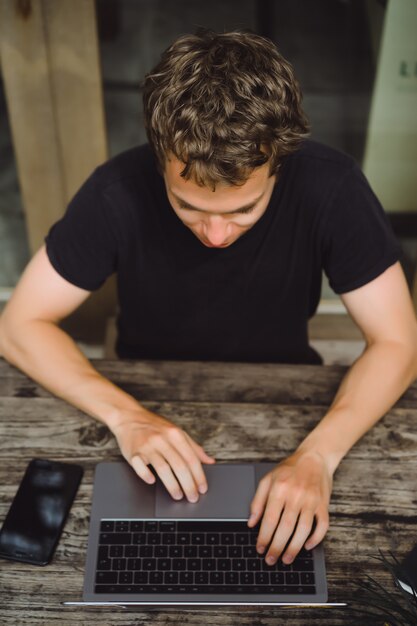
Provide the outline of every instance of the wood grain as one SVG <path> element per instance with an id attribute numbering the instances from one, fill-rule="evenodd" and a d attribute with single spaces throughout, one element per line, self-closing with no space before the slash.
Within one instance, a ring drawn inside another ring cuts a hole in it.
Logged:
<path id="1" fill-rule="evenodd" d="M 417 524 L 417 500 L 414 478 L 417 474 L 416 385 L 412 386 L 392 409 L 349 453 L 336 473 L 330 510 L 331 526 L 325 541 L 330 601 L 351 601 L 348 609 L 284 609 L 228 607 L 221 609 L 135 611 L 128 614 L 123 610 L 73 609 L 61 607 L 62 601 L 81 599 L 94 467 L 102 460 L 121 460 L 115 439 L 107 428 L 50 394 L 0 358 L 0 519 L 4 518 L 28 461 L 36 456 L 79 463 L 86 469 L 83 480 L 52 563 L 43 568 L 0 560 L 0 624 L 127 624 L 252 625 L 305 624 L 336 626 L 340 624 L 368 625 L 372 622 L 355 614 L 356 578 L 369 574 L 391 589 L 392 581 L 379 562 L 369 556 L 390 550 L 400 557 L 414 544 Z M 95 365 L 101 372 L 139 398 L 146 406 L 176 422 L 205 447 L 220 462 L 259 461 L 279 461 L 290 453 L 322 417 L 346 369 L 342 367 L 289 366 L 256 364 L 97 361 Z"/>

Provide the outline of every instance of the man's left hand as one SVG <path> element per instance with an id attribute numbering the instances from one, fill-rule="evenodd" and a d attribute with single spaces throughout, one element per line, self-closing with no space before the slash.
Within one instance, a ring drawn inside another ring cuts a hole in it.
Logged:
<path id="1" fill-rule="evenodd" d="M 332 488 L 332 474 L 321 454 L 317 452 L 297 451 L 279 464 L 261 479 L 250 507 L 251 513 L 248 524 L 251 528 L 263 517 L 257 540 L 257 551 L 262 555 L 270 542 L 265 561 L 272 565 L 281 555 L 283 561 L 288 564 L 293 561 L 303 546 L 307 549 L 312 549 L 322 541 L 328 529 L 329 523 L 328 507 Z M 315 518 L 316 522 L 315 530 L 309 538 Z"/>

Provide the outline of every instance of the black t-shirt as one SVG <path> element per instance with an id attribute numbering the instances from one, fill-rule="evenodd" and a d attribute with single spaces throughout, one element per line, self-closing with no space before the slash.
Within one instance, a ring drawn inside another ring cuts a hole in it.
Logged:
<path id="1" fill-rule="evenodd" d="M 177 216 L 168 201 L 164 181 L 158 172 L 153 154 L 148 145 L 133 148 L 113 158 L 95 170 L 71 201 L 64 217 L 52 227 L 46 239 L 48 258 L 58 273 L 72 284 L 91 291 L 100 287 L 110 274 L 117 273 L 119 303 L 117 353 L 124 358 L 136 358 L 303 363 L 321 363 L 321 358 L 308 344 L 308 320 L 315 312 L 319 303 L 323 268 L 334 291 L 339 294 L 353 290 L 371 281 L 399 259 L 400 250 L 381 206 L 353 159 L 337 151 L 307 139 L 297 152 L 285 158 L 267 209 L 255 225 L 228 248 L 206 248 Z"/>

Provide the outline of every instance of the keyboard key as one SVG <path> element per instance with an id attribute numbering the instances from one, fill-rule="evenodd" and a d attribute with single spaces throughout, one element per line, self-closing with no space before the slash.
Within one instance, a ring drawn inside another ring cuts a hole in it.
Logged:
<path id="1" fill-rule="evenodd" d="M 143 533 L 133 533 L 132 538 L 132 543 L 135 545 L 145 545 L 149 542 L 147 542 L 147 537 L 146 533 L 142 532 Z M 126 542 L 129 543 L 131 542 Z"/>
<path id="2" fill-rule="evenodd" d="M 119 571 L 120 570 L 125 570 L 127 561 L 125 558 L 114 558 L 116 559 L 112 559 L 112 569 L 115 570 Z"/>
<path id="3" fill-rule="evenodd" d="M 313 572 L 304 572 L 300 574 L 301 585 L 310 585 L 315 584 L 315 576 Z"/>
<path id="4" fill-rule="evenodd" d="M 224 576 L 223 572 L 210 572 L 209 579 L 210 584 L 220 585 L 223 584 L 224 580 Z"/>
<path id="5" fill-rule="evenodd" d="M 168 533 L 175 532 L 175 522 L 171 521 L 160 521 L 159 524 L 159 531 Z"/>
<path id="6" fill-rule="evenodd" d="M 173 533 L 162 533 L 162 538 L 161 543 L 165 545 L 168 545 L 175 544 L 175 534 Z"/>
<path id="7" fill-rule="evenodd" d="M 142 521 L 131 521 L 130 524 L 130 531 L 133 532 L 142 532 L 144 527 L 144 522 Z"/>
<path id="8" fill-rule="evenodd" d="M 194 576 L 193 572 L 189 572 L 185 571 L 187 572 L 180 572 L 179 578 L 181 584 L 192 584 L 193 582 L 193 578 Z M 196 575 L 200 572 L 198 572 L 195 575 Z"/>
<path id="9" fill-rule="evenodd" d="M 118 573 L 116 572 L 109 572 L 105 571 L 107 572 L 97 572 L 96 574 L 96 578 L 95 582 L 98 584 L 116 584 L 118 579 Z"/>
<path id="10" fill-rule="evenodd" d="M 192 533 L 191 536 L 191 543 L 194 545 L 200 545 L 204 544 L 205 539 L 204 538 L 204 533 Z"/>
<path id="11" fill-rule="evenodd" d="M 178 582 L 178 572 L 172 571 L 166 571 L 164 574 L 164 583 L 169 585 L 172 584 L 177 584 Z"/>
<path id="12" fill-rule="evenodd" d="M 231 564 L 230 559 L 218 559 L 217 562 L 217 570 L 220 571 L 227 571 L 231 570 Z"/>
<path id="13" fill-rule="evenodd" d="M 107 545 L 120 544 L 118 545 L 127 544 L 131 544 L 131 533 L 100 533 L 99 537 L 99 541 L 100 545 Z"/>
<path id="14" fill-rule="evenodd" d="M 153 548 L 152 548 L 154 551 L 154 556 L 157 557 L 167 557 L 169 556 L 168 547 L 167 545 L 160 545 Z"/>
<path id="15" fill-rule="evenodd" d="M 248 559 L 247 562 L 247 567 L 249 571 L 259 571 L 261 568 L 261 561 L 258 557 L 258 559 Z"/>
<path id="16" fill-rule="evenodd" d="M 236 572 L 229 571 L 231 572 L 225 572 L 225 582 L 227 585 L 231 585 L 238 584 L 239 582 L 239 574 Z"/>
<path id="17" fill-rule="evenodd" d="M 197 559 L 187 559 L 187 569 L 191 571 L 197 571 L 201 570 L 201 559 Z"/>
<path id="18" fill-rule="evenodd" d="M 110 532 L 114 531 L 114 522 L 112 521 L 102 521 L 100 525 L 100 531 L 103 532 Z"/>
<path id="19" fill-rule="evenodd" d="M 299 553 L 298 556 L 299 558 L 308 559 L 312 559 L 313 557 L 313 551 L 311 550 L 307 550 L 304 548 L 302 548 Z"/>
<path id="20" fill-rule="evenodd" d="M 170 558 L 179 558 L 183 556 L 183 546 L 169 546 L 168 553 Z M 167 548 L 167 545 L 162 547 Z"/>
<path id="21" fill-rule="evenodd" d="M 254 583 L 254 574 L 251 572 L 241 572 L 240 575 L 240 581 L 239 579 L 240 584 L 246 585 L 250 585 Z"/>
<path id="22" fill-rule="evenodd" d="M 146 558 L 142 559 L 142 566 L 143 570 L 155 570 L 156 568 L 157 560 L 154 558 L 148 559 L 150 558 Z"/>
<path id="23" fill-rule="evenodd" d="M 172 562 L 172 569 L 176 571 L 183 570 L 187 569 L 186 568 L 186 559 L 180 558 L 178 559 L 173 559 Z"/>
<path id="24" fill-rule="evenodd" d="M 177 535 L 177 539 L 176 541 L 178 545 L 183 545 L 190 544 L 191 540 L 191 536 L 190 533 L 178 533 Z"/>
<path id="25" fill-rule="evenodd" d="M 183 551 L 184 549 L 184 557 L 189 558 L 194 558 L 198 556 L 198 547 L 193 545 L 188 545 L 190 546 L 184 546 Z"/>
<path id="26" fill-rule="evenodd" d="M 228 556 L 232 558 L 238 558 L 242 557 L 242 547 L 240 546 L 230 546 L 228 549 L 229 553 Z"/>
<path id="27" fill-rule="evenodd" d="M 141 570 L 142 568 L 142 559 L 138 558 L 130 558 L 128 559 L 127 560 L 127 569 L 131 571 L 137 570 Z"/>
<path id="28" fill-rule="evenodd" d="M 171 568 L 172 563 L 170 558 L 167 558 L 163 559 L 157 559 L 157 567 L 156 569 L 163 571 L 168 570 L 172 569 Z"/>
<path id="29" fill-rule="evenodd" d="M 157 556 L 156 554 L 154 555 L 154 548 L 156 551 L 157 545 L 156 547 L 144 545 L 139 545 L 141 546 L 127 546 L 127 548 L 133 548 L 137 550 L 139 549 L 139 556 L 141 557 L 145 557 L 150 558 L 154 556 Z"/>
<path id="30" fill-rule="evenodd" d="M 234 537 L 233 533 L 222 533 L 221 536 L 221 540 L 220 540 L 222 545 L 233 545 L 234 543 Z"/>
<path id="31" fill-rule="evenodd" d="M 246 561 L 243 559 L 232 559 L 232 569 L 236 571 L 245 571 L 246 569 Z"/>
<path id="32" fill-rule="evenodd" d="M 214 559 L 203 559 L 202 561 L 202 565 L 201 569 L 204 571 L 215 571 L 216 569 L 216 560 Z"/>
<path id="33" fill-rule="evenodd" d="M 209 573 L 207 572 L 196 572 L 195 575 L 195 583 L 198 584 L 208 584 L 209 582 Z"/>
<path id="34" fill-rule="evenodd" d="M 123 545 L 113 545 L 109 546 L 109 556 L 113 558 L 120 558 L 124 556 L 124 547 Z M 125 547 L 129 547 L 130 546 L 125 546 Z"/>
<path id="35" fill-rule="evenodd" d="M 161 534 L 159 533 L 149 533 L 148 535 L 147 544 L 152 545 L 157 545 L 161 543 Z"/>
<path id="36" fill-rule="evenodd" d="M 199 546 L 198 549 L 198 556 L 202 558 L 211 558 L 213 555 L 213 547 L 211 546 Z"/>
<path id="37" fill-rule="evenodd" d="M 145 532 L 157 532 L 158 526 L 158 522 L 156 521 L 145 521 L 144 524 L 144 528 Z"/>
<path id="38" fill-rule="evenodd" d="M 207 533 L 206 538 L 206 543 L 209 545 L 214 545 L 219 544 L 220 540 L 220 535 L 217 533 Z"/>
<path id="39" fill-rule="evenodd" d="M 259 558 L 260 554 L 259 556 L 257 552 L 255 546 L 243 546 L 242 548 L 243 556 L 247 558 Z"/>
<path id="40" fill-rule="evenodd" d="M 224 558 L 228 556 L 227 551 L 228 553 L 228 547 L 219 545 L 217 545 L 210 547 L 213 553 L 213 557 L 222 558 Z"/>
<path id="41" fill-rule="evenodd" d="M 297 560 L 293 562 L 296 564 L 295 570 L 301 572 L 303 571 L 308 572 L 306 571 L 313 572 L 314 570 L 314 563 L 312 559 L 295 559 Z"/>
<path id="42" fill-rule="evenodd" d="M 151 571 L 149 573 L 149 582 L 152 584 L 162 584 L 163 580 L 163 572 Z"/>
<path id="43" fill-rule="evenodd" d="M 109 555 L 109 546 L 100 546 L 98 550 L 98 559 L 103 559 L 108 557 Z M 114 548 L 117 546 L 111 546 L 110 549 Z M 111 553 L 110 556 L 112 556 Z"/>
<path id="44" fill-rule="evenodd" d="M 249 543 L 249 537 L 247 533 L 237 533 L 235 537 L 235 541 L 236 545 L 245 545 Z"/>
<path id="45" fill-rule="evenodd" d="M 286 572 L 285 575 L 285 583 L 288 585 L 298 585 L 300 584 L 300 580 L 299 575 L 297 572 Z"/>
<path id="46" fill-rule="evenodd" d="M 105 558 L 107 559 L 98 559 L 97 564 L 97 570 L 111 570 L 112 568 L 112 560 L 109 558 Z"/>
<path id="47" fill-rule="evenodd" d="M 115 524 L 115 531 L 118 532 L 128 532 L 129 530 L 129 522 L 127 521 L 116 521 Z"/>
<path id="48" fill-rule="evenodd" d="M 120 556 L 124 556 L 127 558 L 136 558 L 138 555 L 138 546 L 131 545 L 128 545 L 124 546 L 124 554 L 113 554 L 112 551 L 113 550 L 120 548 L 122 548 L 122 546 L 111 546 L 110 551 L 110 555 L 115 557 L 117 556 L 122 557 Z M 141 556 L 145 556 L 145 554 L 141 554 Z M 141 548 L 142 550 L 142 545 Z"/>
<path id="49" fill-rule="evenodd" d="M 285 581 L 284 578 L 284 573 L 280 572 L 271 572 L 269 576 L 270 576 L 270 580 L 271 584 L 275 585 L 275 584 L 279 585 L 283 585 Z"/>
<path id="50" fill-rule="evenodd" d="M 266 572 L 256 572 L 255 575 L 255 583 L 258 585 L 268 585 L 270 582 L 270 574 Z"/>
<path id="51" fill-rule="evenodd" d="M 119 574 L 118 583 L 121 584 L 125 584 L 129 585 L 133 583 L 133 572 L 124 571 L 120 571 Z"/>
<path id="52" fill-rule="evenodd" d="M 145 571 L 134 572 L 134 583 L 137 584 L 144 584 L 148 583 L 149 572 Z"/>

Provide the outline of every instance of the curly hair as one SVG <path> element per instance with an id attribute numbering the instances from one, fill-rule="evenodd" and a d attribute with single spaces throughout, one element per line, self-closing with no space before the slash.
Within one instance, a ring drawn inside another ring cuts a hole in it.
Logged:
<path id="1" fill-rule="evenodd" d="M 234 185 L 243 184 L 255 168 L 269 162 L 270 175 L 277 174 L 282 158 L 297 149 L 301 139 L 309 133 L 308 121 L 301 107 L 302 95 L 291 64 L 283 58 L 271 40 L 246 31 L 236 31 L 220 34 L 207 30 L 199 30 L 196 34 L 181 36 L 164 52 L 158 65 L 144 77 L 143 90 L 145 126 L 149 142 L 163 171 L 166 159 L 172 155 L 185 164 L 181 174 L 186 180 L 192 178 L 197 184 L 215 187 L 219 183 Z"/>

